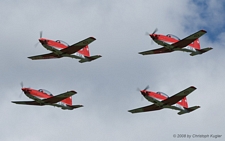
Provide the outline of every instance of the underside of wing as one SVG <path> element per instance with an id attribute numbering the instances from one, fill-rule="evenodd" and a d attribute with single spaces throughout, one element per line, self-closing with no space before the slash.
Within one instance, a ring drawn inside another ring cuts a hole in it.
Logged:
<path id="1" fill-rule="evenodd" d="M 43 105 L 35 101 L 12 101 L 12 103 L 18 104 L 29 105 L 34 105 L 41 106 Z"/>
<path id="2" fill-rule="evenodd" d="M 58 56 L 53 53 L 47 53 L 49 54 L 44 54 L 35 56 L 27 57 L 33 60 L 45 59 L 49 59 L 60 58 Z"/>
<path id="3" fill-rule="evenodd" d="M 136 113 L 145 112 L 158 110 L 163 109 L 161 107 L 157 106 L 154 104 L 147 106 L 135 109 L 131 110 L 130 110 L 127 112 Z"/>
<path id="4" fill-rule="evenodd" d="M 74 91 L 70 91 L 63 93 L 46 99 L 41 100 L 45 103 L 51 104 L 59 102 L 77 93 Z"/>
<path id="5" fill-rule="evenodd" d="M 161 101 L 164 105 L 171 105 L 175 104 L 181 100 L 192 92 L 196 89 L 196 88 L 192 86 L 174 95 L 173 96 L 168 98 L 168 99 Z"/>
<path id="6" fill-rule="evenodd" d="M 139 54 L 146 55 L 154 54 L 167 53 L 171 52 L 173 51 L 169 50 L 164 47 L 156 49 L 140 52 L 139 53 Z"/>
<path id="7" fill-rule="evenodd" d="M 97 40 L 93 37 L 89 37 L 89 38 L 83 40 L 77 43 L 72 45 L 67 48 L 61 50 L 59 50 L 65 54 L 72 54 L 87 46 L 89 44 L 95 40 Z"/>
<path id="8" fill-rule="evenodd" d="M 171 45 L 175 47 L 173 48 L 182 48 L 187 46 L 203 35 L 207 32 L 203 30 L 201 30 L 197 32 L 179 41 Z"/>

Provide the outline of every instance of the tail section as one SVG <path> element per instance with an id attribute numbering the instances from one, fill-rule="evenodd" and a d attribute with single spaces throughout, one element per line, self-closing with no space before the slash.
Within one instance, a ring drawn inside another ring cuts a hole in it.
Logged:
<path id="1" fill-rule="evenodd" d="M 189 113 L 201 107 L 199 106 L 195 106 L 188 108 L 183 108 L 186 109 L 179 112 L 177 113 L 180 115 L 184 114 Z"/>
<path id="2" fill-rule="evenodd" d="M 83 107 L 83 105 L 66 105 L 68 106 L 68 110 L 74 110 L 72 109 Z"/>
<path id="3" fill-rule="evenodd" d="M 198 50 L 200 50 L 200 44 L 199 39 L 197 39 L 192 43 L 192 47 Z"/>
<path id="4" fill-rule="evenodd" d="M 210 47 L 206 47 L 208 48 L 205 48 L 197 50 L 197 52 L 195 54 L 194 52 L 189 55 L 193 56 L 197 55 L 202 54 L 209 51 L 210 50 L 214 49 Z"/>
<path id="5" fill-rule="evenodd" d="M 85 57 L 89 57 L 90 55 L 89 49 L 88 45 L 86 46 L 85 47 L 78 51 L 78 53 L 84 55 Z"/>
<path id="6" fill-rule="evenodd" d="M 185 97 L 184 97 L 181 102 L 181 104 L 184 108 L 188 108 L 187 98 Z"/>
<path id="7" fill-rule="evenodd" d="M 69 97 L 61 101 L 62 102 L 66 104 L 67 105 L 71 106 L 72 104 L 72 97 L 73 96 Z"/>
<path id="8" fill-rule="evenodd" d="M 80 63 L 89 62 L 99 58 L 103 56 L 100 55 L 93 55 L 95 56 L 84 57 L 86 58 L 82 59 L 79 61 Z"/>

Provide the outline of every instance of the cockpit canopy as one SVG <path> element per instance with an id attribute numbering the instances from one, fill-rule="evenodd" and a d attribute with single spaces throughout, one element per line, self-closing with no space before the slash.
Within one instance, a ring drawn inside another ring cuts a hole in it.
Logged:
<path id="1" fill-rule="evenodd" d="M 44 89 L 39 89 L 38 91 L 45 93 L 52 96 L 54 95 L 50 92 Z"/>
<path id="2" fill-rule="evenodd" d="M 166 94 L 162 92 L 156 92 L 156 93 L 164 96 L 168 98 L 170 97 Z"/>
<path id="3" fill-rule="evenodd" d="M 60 40 L 56 40 L 56 42 L 63 44 L 66 46 L 69 46 L 69 44 L 64 41 Z"/>
<path id="4" fill-rule="evenodd" d="M 178 40 L 179 40 L 181 39 L 176 36 L 172 34 L 170 34 L 166 35 L 166 36 L 174 38 Z"/>

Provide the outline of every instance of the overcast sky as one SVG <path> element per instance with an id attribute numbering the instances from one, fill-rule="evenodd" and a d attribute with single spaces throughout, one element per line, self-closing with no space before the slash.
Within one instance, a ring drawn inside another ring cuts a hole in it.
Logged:
<path id="1" fill-rule="evenodd" d="M 225 39 L 225 2 L 218 0 L 181 0 L 138 0 L 110 0 L 106 1 L 100 0 L 78 0 L 74 1 L 44 0 L 38 1 L 32 0 L 26 1 L 0 0 L 0 53 L 1 70 L 0 81 L 0 109 L 1 113 L 0 124 L 0 140 L 5 141 L 18 140 L 47 141 L 52 140 L 57 141 L 92 140 L 109 141 L 141 141 L 158 140 L 162 141 L 175 140 L 173 134 L 223 135 L 217 141 L 224 140 L 225 132 L 224 118 L 225 114 L 224 109 L 225 105 L 224 100 L 225 57 L 224 53 Z M 40 31 L 43 31 L 43 37 L 54 40 L 61 39 L 69 44 L 73 44 L 93 35 L 96 39 L 89 47 L 91 55 L 101 55 L 103 57 L 92 62 L 80 64 L 77 59 L 65 58 L 33 61 L 26 57 L 50 52 L 40 45 L 33 47 L 38 41 Z M 157 27 L 159 34 L 173 34 L 182 38 L 202 29 L 209 32 L 200 38 L 201 47 L 211 47 L 214 49 L 202 55 L 192 57 L 186 52 L 175 52 L 166 54 L 142 56 L 138 52 L 161 47 L 152 42 L 150 37 L 145 35 L 146 32 L 152 33 Z M 189 106 L 201 105 L 201 108 L 191 113 L 179 116 L 176 111 L 168 109 L 146 113 L 132 114 L 126 111 L 140 107 L 152 104 L 142 97 L 137 88 L 144 89 L 148 84 L 151 91 L 161 91 L 166 93 L 170 96 L 190 86 L 195 86 L 197 89 L 187 97 Z M 81 104 L 85 107 L 70 111 L 48 106 L 39 107 L 13 104 L 11 100 L 30 100 L 25 95 L 19 96 L 21 92 L 20 82 L 24 82 L 24 86 L 36 89 L 44 88 L 56 95 L 69 90 L 77 90 L 77 95 L 73 96 L 73 104 Z M 202 140 L 202 138 L 191 138 L 195 140 Z M 212 140 L 212 138 L 207 138 L 203 140 Z"/>

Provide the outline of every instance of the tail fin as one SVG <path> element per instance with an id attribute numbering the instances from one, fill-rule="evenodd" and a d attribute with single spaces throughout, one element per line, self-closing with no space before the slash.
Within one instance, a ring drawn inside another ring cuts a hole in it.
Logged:
<path id="1" fill-rule="evenodd" d="M 189 113 L 201 107 L 199 106 L 195 106 L 188 108 L 184 108 L 186 109 L 179 112 L 177 113 L 180 115 L 184 114 Z"/>
<path id="2" fill-rule="evenodd" d="M 86 46 L 80 50 L 79 49 L 78 53 L 83 55 L 87 57 L 89 57 L 90 56 L 89 49 L 88 45 Z"/>
<path id="3" fill-rule="evenodd" d="M 192 43 L 192 47 L 198 50 L 200 50 L 200 44 L 199 39 L 197 39 Z"/>
<path id="4" fill-rule="evenodd" d="M 185 97 L 184 97 L 181 102 L 182 106 L 186 108 L 188 108 L 187 98 Z"/>
<path id="5" fill-rule="evenodd" d="M 61 101 L 62 102 L 70 106 L 72 105 L 72 97 L 73 96 L 69 97 Z"/>

